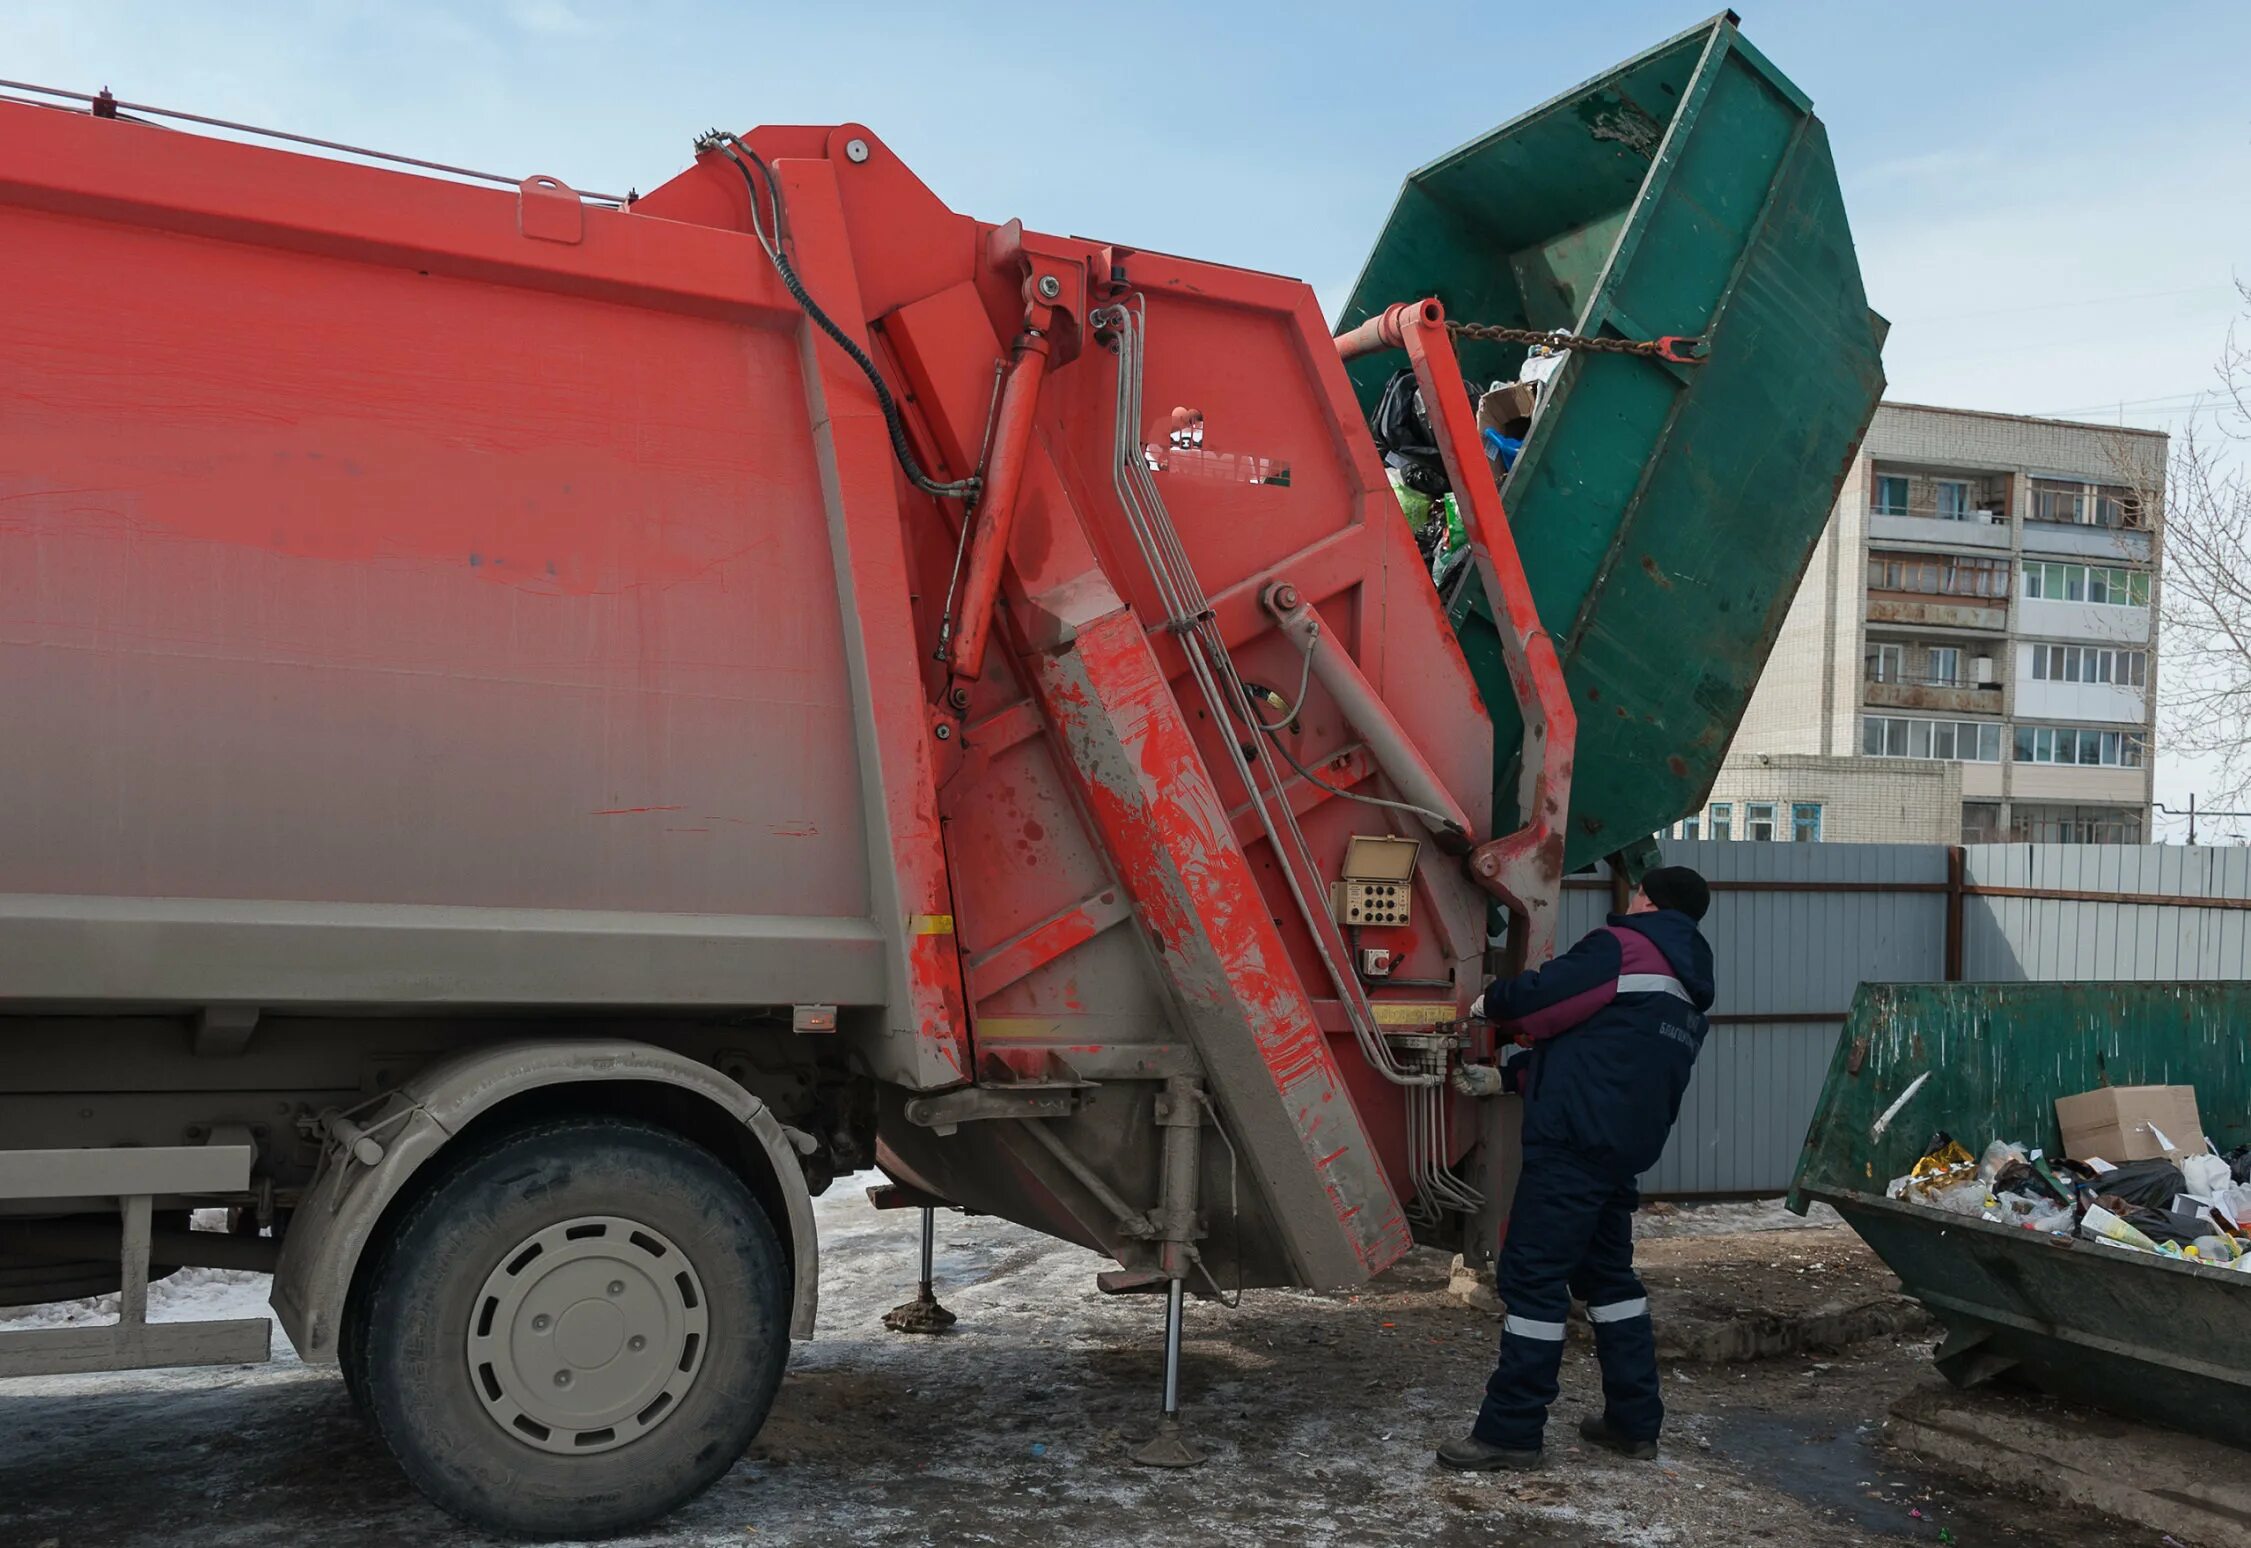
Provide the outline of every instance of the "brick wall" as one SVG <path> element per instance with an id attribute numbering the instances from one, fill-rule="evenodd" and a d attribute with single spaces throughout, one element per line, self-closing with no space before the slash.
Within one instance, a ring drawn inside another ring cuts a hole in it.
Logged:
<path id="1" fill-rule="evenodd" d="M 1744 805 L 1755 801 L 1777 804 L 1777 837 L 1786 840 L 1790 834 L 1789 803 L 1814 801 L 1823 805 L 1822 842 L 1959 842 L 1961 837 L 1962 765 L 1925 760 L 1793 755 L 1729 757 L 1716 782 L 1709 800 L 1731 803 L 1735 837 L 1744 837 Z"/>

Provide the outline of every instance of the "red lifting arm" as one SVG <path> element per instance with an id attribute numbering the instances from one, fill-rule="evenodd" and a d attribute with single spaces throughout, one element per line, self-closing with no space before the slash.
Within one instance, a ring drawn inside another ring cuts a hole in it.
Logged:
<path id="1" fill-rule="evenodd" d="M 1470 857 L 1471 874 L 1513 914 L 1509 948 L 1513 968 L 1534 965 L 1553 956 L 1577 723 L 1553 639 L 1541 622 L 1477 426 L 1440 302 L 1430 299 L 1394 305 L 1335 340 L 1344 358 L 1404 347 L 1413 367 L 1479 574 L 1497 614 L 1506 665 L 1525 728 L 1519 801 L 1524 827 L 1478 847 Z"/>

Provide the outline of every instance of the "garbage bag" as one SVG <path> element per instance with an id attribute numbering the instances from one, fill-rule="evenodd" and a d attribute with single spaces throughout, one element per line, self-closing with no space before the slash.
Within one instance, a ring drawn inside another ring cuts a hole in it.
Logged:
<path id="1" fill-rule="evenodd" d="M 2016 1194 L 2039 1200 L 2044 1208 L 2060 1203 L 2070 1205 L 2073 1196 L 2050 1174 L 2028 1160 L 2016 1159 L 2001 1167 L 1991 1180 L 1995 1194 Z"/>
<path id="2" fill-rule="evenodd" d="M 2210 1198 L 2223 1188 L 2230 1186 L 2234 1180 L 2230 1166 L 2223 1158 L 2208 1154 L 2186 1156 L 2180 1164 L 2187 1192 L 2201 1198 Z"/>
<path id="3" fill-rule="evenodd" d="M 2180 1168 L 2168 1160 L 2158 1158 L 2125 1163 L 2097 1177 L 2095 1185 L 2100 1194 L 2162 1211 L 2169 1209 L 2174 1197 L 2184 1191 L 2184 1179 Z"/>
<path id="4" fill-rule="evenodd" d="M 2003 1170 L 2012 1164 L 2029 1165 L 2027 1153 L 2021 1145 L 1996 1139 L 1989 1144 L 1979 1160 L 1978 1175 L 1993 1182 Z"/>
<path id="5" fill-rule="evenodd" d="M 1372 436 L 1387 466 L 1397 472 L 1407 487 L 1434 498 L 1449 491 L 1450 484 L 1414 371 L 1403 367 L 1386 383 L 1370 422 Z"/>
<path id="6" fill-rule="evenodd" d="M 2197 1213 L 2174 1214 L 2169 1208 L 2156 1208 L 2131 1202 L 2113 1195 L 2103 1194 L 2091 1208 L 2100 1208 L 2131 1226 L 2155 1243 L 2171 1242 L 2183 1247 L 2210 1233 L 2212 1226 Z"/>

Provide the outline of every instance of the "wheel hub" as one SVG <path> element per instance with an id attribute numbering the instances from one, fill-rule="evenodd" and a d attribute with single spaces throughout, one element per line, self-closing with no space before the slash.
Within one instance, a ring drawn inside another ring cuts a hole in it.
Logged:
<path id="1" fill-rule="evenodd" d="M 675 1411 L 700 1369 L 709 1330 L 703 1288 L 686 1256 L 660 1232 L 622 1217 L 588 1216 L 556 1223 L 524 1239 L 500 1259 L 476 1297 L 465 1344 L 472 1386 L 494 1421 L 523 1443 L 551 1452 L 582 1453 L 620 1446 L 653 1429 Z"/>

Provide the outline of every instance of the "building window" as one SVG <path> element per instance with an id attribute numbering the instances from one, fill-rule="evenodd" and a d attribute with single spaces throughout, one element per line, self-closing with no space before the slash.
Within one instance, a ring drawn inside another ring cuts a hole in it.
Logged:
<path id="1" fill-rule="evenodd" d="M 2120 486 L 2102 486 L 2097 489 L 2094 504 L 2094 524 L 2105 527 L 2136 529 L 2143 526 L 2141 499 L 2135 494 Z"/>
<path id="2" fill-rule="evenodd" d="M 1709 836 L 1713 841 L 1730 840 L 1732 836 L 1732 803 L 1716 802 L 1711 804 L 1709 811 Z"/>
<path id="3" fill-rule="evenodd" d="M 2090 646 L 2034 643 L 2030 648 L 2031 678 L 2041 681 L 2088 683 L 2137 688 L 2147 686 L 2147 652 L 2139 650 L 2119 650 Z"/>
<path id="4" fill-rule="evenodd" d="M 2028 599 L 2056 600 L 2118 606 L 2147 607 L 2149 599 L 2149 572 L 2122 568 L 2028 561 L 2023 568 L 2023 595 Z"/>
<path id="5" fill-rule="evenodd" d="M 1792 841 L 1800 843 L 1821 841 L 1822 813 L 1822 804 L 1813 802 L 1794 802 L 1791 806 Z"/>
<path id="6" fill-rule="evenodd" d="M 1961 686 L 1960 651 L 1955 647 L 1934 647 L 1928 649 L 1929 665 L 1928 677 L 1932 683 L 1942 686 Z"/>
<path id="7" fill-rule="evenodd" d="M 2035 478 L 2032 482 L 2032 503 L 2030 519 L 2043 522 L 2085 524 L 2091 515 L 2085 486 L 2079 483 Z"/>
<path id="8" fill-rule="evenodd" d="M 1872 514 L 1884 516 L 1906 516 L 1909 509 L 1909 480 L 1903 475 L 1879 475 L 1875 481 L 1875 497 Z"/>
<path id="9" fill-rule="evenodd" d="M 1980 557 L 1873 552 L 1869 557 L 1868 589 L 1935 595 L 2006 598 L 2009 586 L 2009 560 Z"/>
<path id="10" fill-rule="evenodd" d="M 1677 835 L 1681 840 L 1694 841 L 1700 839 L 1701 818 L 1693 815 L 1682 820 Z"/>
<path id="11" fill-rule="evenodd" d="M 1970 517 L 1970 486 L 1966 481 L 1950 480 L 1937 480 L 1935 486 L 1937 518 L 1945 520 L 1964 521 Z"/>
<path id="12" fill-rule="evenodd" d="M 2012 807 L 2010 835 L 2013 842 L 2101 844 L 2137 844 L 2143 841 L 2143 813 L 2131 808 L 2034 804 L 2019 801 Z"/>
<path id="13" fill-rule="evenodd" d="M 1881 683 L 1898 683 L 1904 680 L 1905 647 L 1895 643 L 1880 643 L 1875 646 L 1871 660 L 1871 680 Z"/>
<path id="14" fill-rule="evenodd" d="M 2061 765 L 2142 768 L 2147 750 L 2143 733 L 2113 729 L 2019 725 L 2014 730 L 2013 751 L 2016 762 Z"/>
<path id="15" fill-rule="evenodd" d="M 1776 817 L 1776 807 L 1774 803 L 1759 802 L 1745 804 L 1745 837 L 1751 841 L 1770 842 L 1775 841 Z"/>
<path id="16" fill-rule="evenodd" d="M 2001 840 L 2000 807 L 1997 802 L 1965 802 L 1963 806 L 1961 841 L 1965 844 L 1993 843 Z"/>
<path id="17" fill-rule="evenodd" d="M 1863 755 L 1870 756 L 1903 757 L 1941 761 L 1998 762 L 2001 757 L 2001 726 L 1994 722 L 1938 720 L 1870 715 L 1863 717 Z"/>

